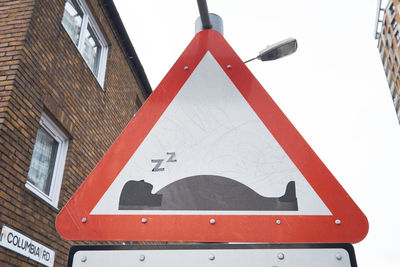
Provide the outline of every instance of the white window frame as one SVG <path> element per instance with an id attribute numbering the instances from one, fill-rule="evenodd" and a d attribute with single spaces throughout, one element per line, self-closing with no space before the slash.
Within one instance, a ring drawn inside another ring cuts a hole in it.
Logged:
<path id="1" fill-rule="evenodd" d="M 49 196 L 43 192 L 33 184 L 27 179 L 25 186 L 35 194 L 42 199 L 48 203 L 52 206 L 58 209 L 58 204 L 62 181 L 65 164 L 69 141 L 67 137 L 56 125 L 47 115 L 43 113 L 40 120 L 40 124 L 46 132 L 54 138 L 58 143 L 58 147 L 56 155 L 49 194 Z"/>
<path id="2" fill-rule="evenodd" d="M 100 44 L 100 49 L 99 60 L 97 68 L 97 74 L 91 70 L 93 74 L 97 79 L 103 90 L 104 88 L 104 83 L 106 68 L 108 49 L 107 42 L 102 34 L 100 29 L 96 23 L 94 18 L 84 0 L 73 0 L 78 6 L 81 10 L 83 14 L 81 29 L 79 36 L 78 43 L 76 46 L 80 53 L 82 54 L 83 47 L 85 34 L 88 29 L 89 25 L 93 31 L 93 33 Z"/>

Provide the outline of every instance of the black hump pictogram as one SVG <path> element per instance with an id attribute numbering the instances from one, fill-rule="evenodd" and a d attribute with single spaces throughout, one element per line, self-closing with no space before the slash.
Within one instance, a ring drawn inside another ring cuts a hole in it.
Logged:
<path id="1" fill-rule="evenodd" d="M 263 197 L 247 186 L 232 179 L 220 176 L 208 175 L 197 175 L 178 180 L 164 187 L 155 194 L 151 193 L 153 186 L 143 180 L 139 181 L 128 181 L 123 187 L 120 198 L 119 205 L 119 210 L 220 210 L 251 210 L 272 211 L 276 210 L 285 211 L 297 211 L 298 209 L 295 186 L 295 182 L 291 181 L 287 184 L 285 193 L 280 197 Z"/>

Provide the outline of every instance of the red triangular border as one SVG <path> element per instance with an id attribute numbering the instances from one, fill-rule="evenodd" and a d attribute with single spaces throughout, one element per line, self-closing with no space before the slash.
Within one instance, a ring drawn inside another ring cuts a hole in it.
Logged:
<path id="1" fill-rule="evenodd" d="M 198 33 L 168 73 L 92 172 L 58 215 L 56 223 L 57 230 L 62 237 L 72 240 L 170 241 L 225 242 L 309 243 L 357 243 L 365 237 L 368 231 L 368 222 L 365 216 L 286 117 L 230 46 L 218 32 L 211 30 L 206 30 Z M 243 96 L 288 155 L 331 212 L 333 216 L 295 215 L 145 215 L 93 215 L 89 214 L 101 198 L 177 94 L 207 51 L 211 53 Z M 210 224 L 211 217 L 216 220 L 216 224 Z M 146 218 L 148 223 L 142 223 L 142 218 Z M 184 70 L 187 65 L 190 70 Z"/>

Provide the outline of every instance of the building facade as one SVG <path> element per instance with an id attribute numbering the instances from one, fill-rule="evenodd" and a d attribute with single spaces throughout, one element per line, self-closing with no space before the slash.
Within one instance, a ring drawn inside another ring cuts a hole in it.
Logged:
<path id="1" fill-rule="evenodd" d="M 379 0 L 378 3 L 376 27 L 375 38 L 378 39 L 378 47 L 387 79 L 397 116 L 400 122 L 400 77 L 399 73 L 400 47 L 400 4 L 399 0 L 395 0 L 385 1 Z"/>
<path id="2" fill-rule="evenodd" d="M 5 0 L 0 2 L 0 226 L 2 230 L 0 237 L 0 266 L 66 266 L 69 248 L 74 243 L 61 238 L 55 230 L 55 220 L 58 213 L 99 161 L 149 95 L 151 89 L 143 69 L 125 30 L 114 4 L 111 0 Z"/>

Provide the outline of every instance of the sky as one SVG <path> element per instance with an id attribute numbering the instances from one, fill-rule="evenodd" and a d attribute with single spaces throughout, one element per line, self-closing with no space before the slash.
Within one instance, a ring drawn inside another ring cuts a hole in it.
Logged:
<path id="1" fill-rule="evenodd" d="M 370 228 L 367 237 L 355 246 L 358 266 L 398 266 L 398 241 L 400 237 L 400 200 L 399 196 L 400 190 L 400 128 L 393 105 L 374 36 L 377 1 L 371 0 L 336 1 L 318 0 L 289 0 L 285 1 L 273 0 L 208 0 L 209 12 L 218 14 L 224 21 L 224 37 L 243 61 L 257 56 L 259 51 L 269 45 L 290 37 L 297 38 L 299 48 L 295 54 L 275 61 L 266 62 L 254 61 L 246 64 L 251 71 L 368 218 Z M 145 0 L 114 0 L 123 22 L 153 88 L 157 86 L 194 36 L 195 21 L 199 14 L 196 0 Z"/>

